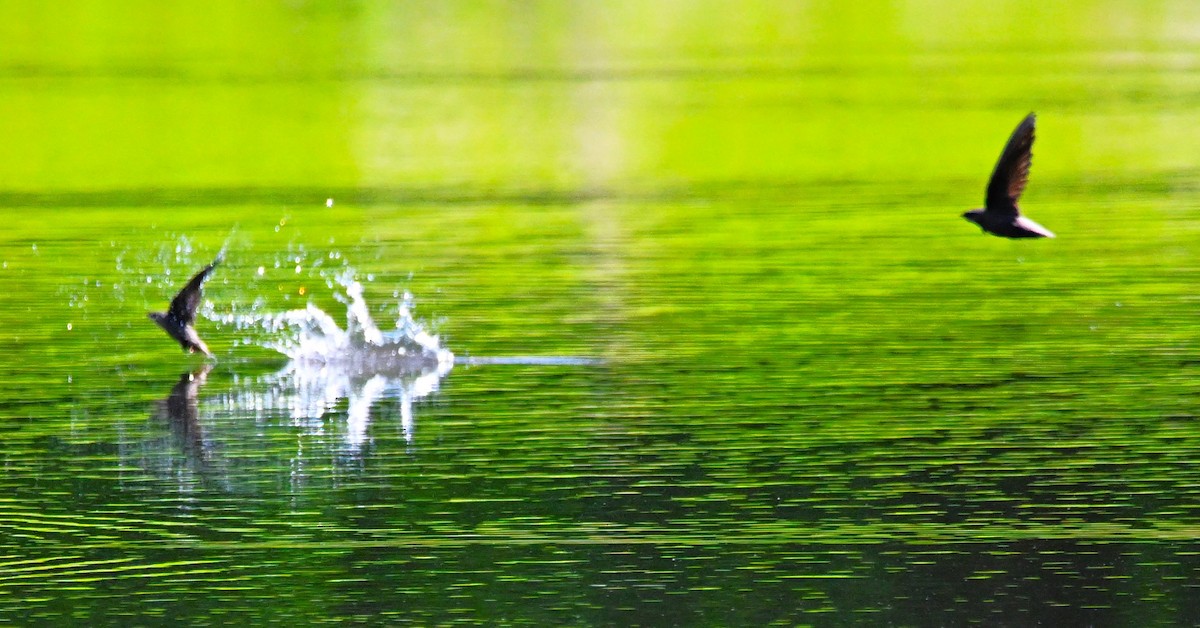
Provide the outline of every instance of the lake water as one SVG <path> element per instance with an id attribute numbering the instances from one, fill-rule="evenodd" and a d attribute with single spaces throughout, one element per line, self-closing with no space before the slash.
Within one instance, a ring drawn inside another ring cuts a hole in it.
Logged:
<path id="1" fill-rule="evenodd" d="M 1200 334 L 1196 325 L 1200 276 L 1200 8 L 1189 2 L 760 2 L 348 3 L 54 5 L 23 1 L 0 6 L 0 119 L 5 127 L 0 190 L 0 618 L 22 624 L 449 623 L 562 625 L 1185 624 L 1200 618 Z M 427 330 L 454 359 L 417 369 L 295 361 L 275 349 L 315 332 L 269 326 L 299 309 L 343 326 L 357 302 L 390 337 Z M 984 235 L 958 215 L 982 203 L 984 185 L 1009 133 L 1029 110 L 1039 114 L 1032 175 L 1021 206 L 1060 238 L 1016 242 Z M 186 355 L 146 317 L 223 249 L 197 325 L 219 361 Z"/>

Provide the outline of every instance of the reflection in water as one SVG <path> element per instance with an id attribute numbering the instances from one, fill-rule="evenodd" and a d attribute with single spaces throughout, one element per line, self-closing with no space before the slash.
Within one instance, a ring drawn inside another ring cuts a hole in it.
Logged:
<path id="1" fill-rule="evenodd" d="M 157 402 L 154 417 L 165 422 L 189 459 L 205 463 L 209 461 L 212 448 L 205 443 L 204 431 L 199 419 L 198 393 L 207 381 L 207 376 L 213 368 L 212 364 L 207 363 L 197 371 L 183 373 L 166 398 Z"/>
<path id="2" fill-rule="evenodd" d="M 293 425 L 313 434 L 323 434 L 326 416 L 337 408 L 343 398 L 347 400 L 346 419 L 343 441 L 350 450 L 358 451 L 367 440 L 372 408 L 383 398 L 394 398 L 400 402 L 401 426 L 406 443 L 412 442 L 414 428 L 413 403 L 437 390 L 440 379 L 450 371 L 452 364 L 409 364 L 413 367 L 378 371 L 346 368 L 353 363 L 326 363 L 293 360 L 277 373 L 246 381 L 239 386 L 214 398 L 211 402 L 228 416 L 252 416 L 260 420 L 266 417 L 283 415 L 290 419 Z"/>
<path id="3" fill-rule="evenodd" d="M 410 448 L 415 434 L 414 403 L 438 390 L 440 379 L 450 371 L 452 364 L 412 364 L 413 368 L 378 371 L 346 369 L 353 362 L 325 363 L 292 360 L 277 372 L 247 379 L 235 376 L 233 386 L 210 395 L 200 395 L 213 366 L 183 374 L 164 399 L 157 402 L 153 417 L 170 428 L 171 438 L 143 441 L 131 453 L 140 459 L 140 466 L 160 478 L 168 478 L 182 492 L 189 492 L 198 486 L 218 486 L 228 491 L 252 475 L 247 467 L 261 467 L 265 470 L 290 469 L 291 485 L 303 484 L 309 462 L 318 458 L 352 465 L 371 441 L 370 428 L 373 419 L 387 421 L 395 412 L 383 400 L 392 399 L 399 401 L 399 430 Z M 264 440 L 264 433 L 279 435 L 281 426 L 298 430 L 294 449 Z"/>

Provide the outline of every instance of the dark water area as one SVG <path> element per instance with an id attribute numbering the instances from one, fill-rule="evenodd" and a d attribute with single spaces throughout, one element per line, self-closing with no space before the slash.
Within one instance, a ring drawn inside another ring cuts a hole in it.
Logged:
<path id="1" fill-rule="evenodd" d="M 756 3 L 369 4 L 349 2 L 186 8 L 141 4 L 142 13 L 18 3 L 1 7 L 0 115 L 9 125 L 0 183 L 0 619 L 23 625 L 289 624 L 766 625 L 1179 625 L 1199 618 L 1200 444 L 1195 286 L 1198 278 L 1197 10 L 1183 1 L 1100 8 L 1087 3 Z M 988 175 L 1011 129 L 1032 109 L 1040 116 L 1024 210 L 1059 238 L 1015 242 L 985 235 L 959 215 L 981 204 Z M 146 318 L 222 251 L 225 258 L 206 285 L 197 326 L 217 360 L 186 354 Z"/>

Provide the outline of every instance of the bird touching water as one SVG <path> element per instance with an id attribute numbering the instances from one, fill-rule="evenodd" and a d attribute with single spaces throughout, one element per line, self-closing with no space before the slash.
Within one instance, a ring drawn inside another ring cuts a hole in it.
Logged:
<path id="1" fill-rule="evenodd" d="M 186 350 L 190 353 L 200 351 L 210 358 L 214 357 L 206 345 L 200 338 L 194 327 L 195 313 L 201 298 L 201 288 L 203 283 L 218 264 L 223 260 L 219 257 L 191 278 L 170 303 L 168 312 L 152 312 L 147 315 L 161 327 Z"/>
<path id="2" fill-rule="evenodd" d="M 1056 237 L 1049 230 L 1021 214 L 1018 207 L 1018 201 L 1027 184 L 1031 160 L 1031 148 L 1034 140 L 1035 114 L 1031 112 L 1013 132 L 998 161 L 987 188 L 985 200 L 985 208 L 968 211 L 961 216 L 978 225 L 986 232 L 999 236 L 1011 238 L 1023 238 Z"/>

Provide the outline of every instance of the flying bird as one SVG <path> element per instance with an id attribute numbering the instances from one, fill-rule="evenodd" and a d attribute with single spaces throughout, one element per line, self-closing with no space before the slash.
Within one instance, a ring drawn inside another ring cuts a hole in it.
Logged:
<path id="1" fill-rule="evenodd" d="M 1049 230 L 1021 214 L 1018 207 L 1018 201 L 1027 184 L 1031 160 L 1031 148 L 1034 140 L 1035 114 L 1031 112 L 1014 130 L 997 163 L 987 188 L 984 208 L 971 210 L 962 215 L 965 219 L 978 225 L 986 232 L 999 236 L 1011 238 L 1023 238 L 1056 237 Z"/>
<path id="2" fill-rule="evenodd" d="M 218 264 L 223 260 L 219 257 L 191 278 L 170 303 L 168 312 L 152 312 L 147 315 L 161 327 L 189 353 L 199 351 L 209 357 L 214 357 L 206 345 L 200 338 L 194 327 L 195 313 L 201 298 L 201 288 L 203 283 Z"/>

